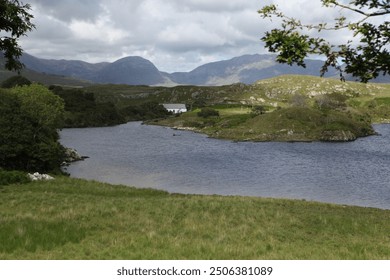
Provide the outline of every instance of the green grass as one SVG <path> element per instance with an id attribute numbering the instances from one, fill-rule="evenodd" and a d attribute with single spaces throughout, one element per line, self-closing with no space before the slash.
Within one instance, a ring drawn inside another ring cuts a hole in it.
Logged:
<path id="1" fill-rule="evenodd" d="M 10 171 L 2 170 L 0 167 L 0 186 L 3 185 L 17 184 L 17 183 L 21 184 L 29 182 L 30 180 L 26 173 L 25 173 L 21 171 Z"/>
<path id="2" fill-rule="evenodd" d="M 250 86 L 243 86 L 241 91 L 227 88 L 223 91 L 214 89 L 214 94 L 209 94 L 208 106 L 219 111 L 220 117 L 203 119 L 197 116 L 196 111 L 184 114 L 179 117 L 158 121 L 153 123 L 177 128 L 192 129 L 216 138 L 227 139 L 238 141 L 349 141 L 374 134 L 371 123 L 390 123 L 390 85 L 384 84 L 365 84 L 353 82 L 343 82 L 333 79 L 328 79 L 306 76 L 286 75 L 270 79 L 260 81 Z M 258 105 L 265 109 L 266 113 L 256 116 L 250 112 Z"/>
<path id="3" fill-rule="evenodd" d="M 221 117 L 214 117 L 204 118 L 196 116 L 197 111 L 190 112 L 176 117 L 149 123 L 156 124 L 179 128 L 194 128 L 196 131 L 207 134 L 211 137 L 239 141 L 326 141 L 327 135 L 337 135 L 343 132 L 351 133 L 354 138 L 366 136 L 374 134 L 369 118 L 365 115 L 360 113 L 346 110 L 320 110 L 316 108 L 302 107 L 289 107 L 271 111 L 271 112 L 259 115 L 250 114 L 247 107 L 243 106 L 242 110 L 237 108 L 225 109 L 226 108 L 218 109 Z"/>
<path id="4" fill-rule="evenodd" d="M 0 259 L 390 259 L 390 211 L 376 209 L 342 206 L 302 201 L 239 197 L 206 196 L 170 194 L 163 191 L 139 189 L 61 177 L 54 181 L 4 186 L 0 186 Z"/>

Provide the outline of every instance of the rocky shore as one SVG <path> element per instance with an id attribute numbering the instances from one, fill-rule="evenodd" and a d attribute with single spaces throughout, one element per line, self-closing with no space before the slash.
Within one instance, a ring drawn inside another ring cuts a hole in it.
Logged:
<path id="1" fill-rule="evenodd" d="M 80 161 L 84 160 L 88 158 L 87 156 L 81 156 L 78 152 L 78 151 L 72 148 L 66 148 L 65 154 L 65 158 L 63 164 L 62 162 L 62 166 L 68 166 L 73 162 Z"/>

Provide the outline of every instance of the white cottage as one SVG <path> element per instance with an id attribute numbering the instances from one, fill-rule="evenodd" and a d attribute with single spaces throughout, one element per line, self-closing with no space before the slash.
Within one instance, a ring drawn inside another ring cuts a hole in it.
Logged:
<path id="1" fill-rule="evenodd" d="M 162 104 L 166 110 L 175 114 L 178 114 L 187 112 L 187 109 L 185 104 Z"/>

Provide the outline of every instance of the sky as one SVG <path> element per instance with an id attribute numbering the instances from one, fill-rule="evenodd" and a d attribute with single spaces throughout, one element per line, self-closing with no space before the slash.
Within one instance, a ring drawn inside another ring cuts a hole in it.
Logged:
<path id="1" fill-rule="evenodd" d="M 205 63 L 227 59 L 246 54 L 267 53 L 260 39 L 265 32 L 277 27 L 277 22 L 261 18 L 257 11 L 266 5 L 275 3 L 287 14 L 308 22 L 330 20 L 341 11 L 332 8 L 325 13 L 318 0 L 156 0 L 23 0 L 23 3 L 31 3 L 36 29 L 21 39 L 20 43 L 25 52 L 41 58 L 82 60 L 93 63 L 102 62 L 111 62 L 126 56 L 141 56 L 153 62 L 159 70 L 168 72 L 189 71 Z M 348 34 L 339 33 L 338 37 L 344 39 Z"/>

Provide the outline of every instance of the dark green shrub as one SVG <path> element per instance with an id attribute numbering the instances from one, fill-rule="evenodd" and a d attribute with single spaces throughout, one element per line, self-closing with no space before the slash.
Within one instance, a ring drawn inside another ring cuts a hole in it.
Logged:
<path id="1" fill-rule="evenodd" d="M 1 83 L 1 87 L 6 88 L 12 88 L 17 86 L 30 85 L 31 85 L 31 81 L 30 81 L 26 78 L 22 76 L 18 75 L 19 76 L 14 76 L 6 80 Z"/>
<path id="2" fill-rule="evenodd" d="M 30 180 L 27 175 L 26 173 L 19 171 L 9 171 L 1 170 L 0 168 L 0 187 L 1 185 L 20 184 L 24 184 L 30 182 Z"/>
<path id="3" fill-rule="evenodd" d="M 202 108 L 200 112 L 199 112 L 196 114 L 200 117 L 206 118 L 211 117 L 217 117 L 219 116 L 219 112 L 217 110 L 210 108 L 209 108 L 205 107 L 207 108 Z"/>
<path id="4" fill-rule="evenodd" d="M 264 114 L 268 111 L 268 108 L 266 106 L 262 105 L 258 105 L 253 107 L 251 113 L 253 117 L 256 116 Z"/>

